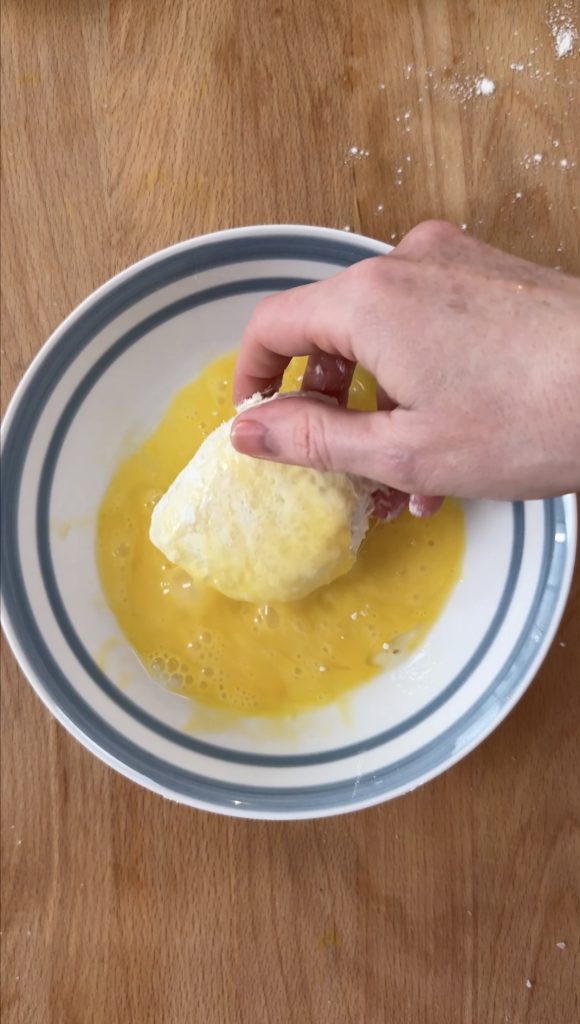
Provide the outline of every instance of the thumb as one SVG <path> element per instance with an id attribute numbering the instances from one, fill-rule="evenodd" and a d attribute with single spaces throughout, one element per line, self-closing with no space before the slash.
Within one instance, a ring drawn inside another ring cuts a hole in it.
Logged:
<path id="1" fill-rule="evenodd" d="M 235 419 L 231 433 L 232 444 L 239 452 L 255 457 L 319 469 L 353 473 L 409 493 L 416 493 L 419 481 L 413 479 L 411 452 L 406 450 L 400 429 L 392 420 L 398 414 L 386 411 L 360 412 L 348 410 L 307 398 L 292 398 L 281 401 L 275 400 L 248 410 Z"/>

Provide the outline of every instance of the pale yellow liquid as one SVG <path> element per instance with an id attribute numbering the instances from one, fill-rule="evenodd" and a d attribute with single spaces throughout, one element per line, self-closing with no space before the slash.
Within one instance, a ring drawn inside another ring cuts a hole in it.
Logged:
<path id="1" fill-rule="evenodd" d="M 299 602 L 262 607 L 233 601 L 212 590 L 196 588 L 182 571 L 169 564 L 148 539 L 149 522 L 155 504 L 212 429 L 233 415 L 231 385 L 235 357 L 233 353 L 215 361 L 174 397 L 156 431 L 117 469 L 101 502 L 97 532 L 97 558 L 104 593 L 121 629 L 151 675 L 171 689 L 211 707 L 258 715 L 280 715 L 329 703 L 364 682 L 418 644 L 438 616 L 460 574 L 464 544 L 464 517 L 458 505 L 449 500 L 432 520 L 416 520 L 407 513 L 391 524 L 373 523 L 351 572 Z M 349 404 L 354 408 L 375 408 L 375 387 L 368 375 L 357 371 Z M 285 377 L 285 389 L 296 390 L 304 364 L 297 359 Z"/>

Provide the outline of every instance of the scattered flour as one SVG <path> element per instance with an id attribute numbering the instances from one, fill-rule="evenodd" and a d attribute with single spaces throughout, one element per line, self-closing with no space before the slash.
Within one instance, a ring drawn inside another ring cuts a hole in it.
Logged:
<path id="1" fill-rule="evenodd" d="M 345 156 L 345 162 L 350 162 L 356 160 L 361 160 L 367 158 L 369 155 L 369 150 L 356 145 L 352 145 L 347 148 Z"/>
<path id="2" fill-rule="evenodd" d="M 537 153 L 525 155 L 522 161 L 522 166 L 527 169 L 534 167 L 539 166 L 543 163 L 544 158 L 542 153 L 538 152 Z"/>
<path id="3" fill-rule="evenodd" d="M 547 21 L 553 38 L 555 56 L 559 60 L 569 56 L 573 53 L 578 37 L 578 30 L 574 20 L 574 14 L 577 9 L 576 5 L 570 0 L 562 0 L 561 4 L 553 6 L 548 15 Z"/>
<path id="4" fill-rule="evenodd" d="M 485 73 L 465 73 L 449 66 L 439 67 L 427 67 L 421 75 L 413 63 L 403 63 L 399 72 L 406 81 L 415 80 L 416 86 L 426 97 L 447 96 L 458 102 L 465 108 L 470 100 L 493 97 L 501 86 Z M 560 0 L 554 2 L 545 19 L 553 42 L 555 57 L 559 60 L 573 54 L 580 35 L 578 20 L 579 7 L 576 0 Z M 501 60 L 504 66 L 523 77 L 542 80 L 551 76 L 553 84 L 574 89 L 575 80 L 559 76 L 544 67 L 545 47 L 536 35 L 533 47 L 510 62 L 509 52 Z M 528 171 L 545 167 L 558 167 L 567 172 L 577 167 L 577 161 L 569 156 L 557 160 L 551 150 L 560 148 L 561 143 L 559 137 L 545 140 L 545 150 L 524 154 L 519 165 Z M 406 184 L 405 173 L 414 159 L 412 154 L 398 153 L 392 166 L 393 184 L 399 188 Z M 403 108 L 393 118 L 401 135 L 412 132 L 415 121 L 414 111 Z M 369 157 L 369 149 L 353 144 L 346 149 L 344 161 L 347 165 Z M 520 189 L 511 193 L 511 203 L 520 202 L 526 193 Z M 512 86 L 515 96 L 520 96 L 521 79 Z M 464 67 L 472 55 L 471 50 L 458 63 Z M 383 213 L 385 208 L 382 202 L 375 206 L 376 214 Z M 534 104 L 534 110 L 548 106 L 547 102 Z M 386 82 L 378 81 L 378 89 L 385 92 Z M 574 91 L 567 96 L 571 104 L 575 101 Z M 418 104 L 423 103 L 423 95 L 414 98 Z M 399 236 L 393 232 L 389 238 L 394 242 Z M 468 230 L 468 224 L 461 224 L 462 231 Z M 568 117 L 568 110 L 563 110 L 563 116 Z M 347 224 L 342 230 L 352 230 Z M 481 219 L 473 224 L 482 224 Z M 563 251 L 561 244 L 557 252 Z M 516 29 L 512 35 L 519 35 Z M 513 112 L 507 109 L 508 116 Z"/>
<path id="5" fill-rule="evenodd" d="M 434 92 L 438 90 L 446 89 L 452 97 L 463 103 L 477 97 L 490 97 L 496 92 L 496 85 L 493 80 L 482 74 L 475 76 L 471 75 L 461 76 L 455 73 L 448 83 L 433 81 L 433 71 L 427 70 L 427 76 L 429 80 L 429 91 Z"/>

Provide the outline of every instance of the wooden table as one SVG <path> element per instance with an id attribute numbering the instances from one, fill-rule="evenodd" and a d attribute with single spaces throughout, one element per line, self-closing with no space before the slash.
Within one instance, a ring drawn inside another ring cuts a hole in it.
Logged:
<path id="1" fill-rule="evenodd" d="M 3 1021 L 7 1024 L 198 1024 L 570 1024 L 579 1019 L 580 906 L 579 901 L 580 577 L 577 573 L 567 614 L 546 664 L 519 706 L 487 742 L 450 772 L 410 796 L 354 816 L 303 823 L 256 823 L 218 818 L 172 805 L 126 781 L 92 757 L 49 717 L 4 650 L 2 700 Z M 34 352 L 62 318 L 91 290 L 124 266 L 162 246 L 212 229 L 259 222 L 299 222 L 343 226 L 394 242 L 421 218 L 445 215 L 486 240 L 530 258 L 580 274 L 580 142 L 573 104 L 579 101 L 580 49 L 557 61 L 544 0 L 496 3 L 468 0 L 60 0 L 3 0 L 3 398 L 7 398 Z M 474 95 L 479 73 L 496 83 L 493 95 Z M 568 4 L 580 29 L 578 4 Z"/>

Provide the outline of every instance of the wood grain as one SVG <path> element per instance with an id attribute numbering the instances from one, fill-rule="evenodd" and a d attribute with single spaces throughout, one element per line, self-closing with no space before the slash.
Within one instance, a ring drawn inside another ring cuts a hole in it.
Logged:
<path id="1" fill-rule="evenodd" d="M 580 577 L 577 573 L 566 617 L 546 664 L 517 709 L 484 745 L 443 777 L 403 799 L 357 815 L 307 823 L 256 823 L 226 820 L 171 805 L 129 783 L 94 759 L 50 719 L 4 649 L 2 690 L 2 919 L 4 1024 L 88 1024 L 106 1022 L 242 1024 L 424 1024 L 570 1024 L 580 1017 L 580 804 L 578 773 L 580 706 Z M 5 401 L 40 343 L 79 300 L 116 271 L 153 250 L 203 231 L 256 222 L 306 222 L 343 226 L 394 241 L 421 218 L 444 215 L 506 250 L 580 274 L 578 97 L 580 52 L 557 62 L 542 0 L 479 4 L 472 0 L 244 0 L 5 0 L 2 9 L 2 394 Z M 483 72 L 497 84 L 493 97 L 465 97 L 472 77 Z M 348 156 L 351 145 L 368 151 L 368 156 Z"/>

